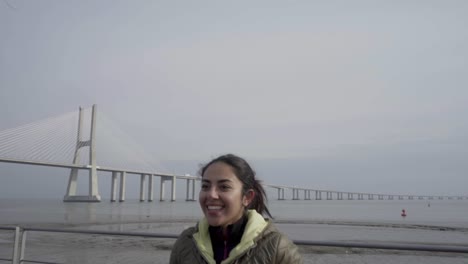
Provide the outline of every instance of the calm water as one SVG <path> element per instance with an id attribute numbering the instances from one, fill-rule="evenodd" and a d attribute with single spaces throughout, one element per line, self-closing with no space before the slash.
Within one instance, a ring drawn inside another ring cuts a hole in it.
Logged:
<path id="1" fill-rule="evenodd" d="M 356 223 L 364 224 L 421 225 L 468 228 L 468 200 L 403 200 L 383 201 L 375 200 L 371 201 L 325 200 L 319 201 L 311 200 L 283 201 L 271 200 L 268 205 L 277 222 L 299 222 L 311 224 Z M 35 225 L 52 224 L 86 224 L 98 224 L 144 222 L 185 221 L 189 222 L 194 221 L 202 217 L 198 202 L 187 202 L 183 201 L 169 202 L 139 202 L 133 199 L 122 203 L 113 203 L 106 201 L 99 203 L 64 203 L 59 200 L 19 200 L 1 199 L 0 204 L 0 224 Z M 403 218 L 400 214 L 402 209 L 406 210 L 407 216 Z"/>

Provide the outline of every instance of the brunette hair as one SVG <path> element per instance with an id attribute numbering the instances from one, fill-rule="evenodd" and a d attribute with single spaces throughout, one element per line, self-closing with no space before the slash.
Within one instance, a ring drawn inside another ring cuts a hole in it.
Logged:
<path id="1" fill-rule="evenodd" d="M 206 170 L 210 165 L 217 162 L 221 162 L 226 164 L 230 166 L 233 170 L 238 179 L 242 182 L 243 188 L 243 194 L 245 195 L 250 188 L 256 193 L 252 202 L 248 205 L 247 209 L 255 209 L 258 213 L 262 214 L 267 214 L 271 218 L 273 218 L 266 205 L 267 197 L 264 189 L 259 180 L 255 179 L 256 173 L 251 167 L 246 160 L 240 157 L 233 154 L 227 154 L 218 157 L 212 160 L 208 163 L 202 166 L 199 173 L 202 178 Z"/>

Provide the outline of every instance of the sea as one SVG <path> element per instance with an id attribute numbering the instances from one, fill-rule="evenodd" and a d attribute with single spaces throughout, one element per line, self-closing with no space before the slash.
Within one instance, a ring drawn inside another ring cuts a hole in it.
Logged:
<path id="1" fill-rule="evenodd" d="M 376 243 L 416 244 L 456 246 L 468 246 L 468 200 L 313 200 L 281 200 L 269 199 L 268 206 L 274 218 L 270 220 L 292 240 Z M 140 202 L 136 199 L 129 199 L 124 202 L 112 202 L 105 200 L 99 203 L 65 203 L 58 199 L 0 199 L 0 226 L 11 226 L 61 228 L 129 232 L 179 234 L 186 228 L 195 224 L 202 216 L 198 202 L 179 200 L 173 202 L 167 201 Z M 37 232 L 28 236 L 27 257 L 58 263 L 168 263 L 172 239 L 162 241 L 139 238 L 118 239 L 102 236 L 53 234 Z M 468 254 L 445 254 L 372 250 L 313 248 L 300 248 L 307 263 L 468 263 Z M 11 240 L 3 230 L 4 237 L 0 241 L 0 259 L 10 254 Z M 402 216 L 402 210 L 406 211 L 406 216 Z"/>

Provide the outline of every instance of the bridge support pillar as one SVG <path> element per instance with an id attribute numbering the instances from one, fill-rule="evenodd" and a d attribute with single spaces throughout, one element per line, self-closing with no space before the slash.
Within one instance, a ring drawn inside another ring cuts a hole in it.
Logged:
<path id="1" fill-rule="evenodd" d="M 278 188 L 278 200 L 282 200 L 286 199 L 284 197 L 284 188 Z"/>
<path id="2" fill-rule="evenodd" d="M 96 105 L 93 105 L 92 110 L 91 118 L 90 139 L 86 141 L 82 141 L 83 110 L 80 106 L 79 111 L 78 130 L 73 163 L 75 165 L 79 165 L 79 149 L 83 147 L 89 147 L 89 165 L 86 166 L 89 171 L 89 186 L 88 195 L 76 195 L 77 184 L 78 168 L 72 168 L 70 173 L 69 180 L 66 193 L 63 200 L 65 202 L 100 202 L 101 198 L 98 192 L 97 166 L 96 163 L 95 138 L 96 116 L 97 112 Z"/>
<path id="3" fill-rule="evenodd" d="M 328 192 L 327 190 L 326 195 L 327 196 L 326 199 L 328 200 L 332 200 L 332 192 Z"/>
<path id="4" fill-rule="evenodd" d="M 299 200 L 299 190 L 294 188 L 292 190 L 292 194 L 293 196 L 292 200 Z"/>
<path id="5" fill-rule="evenodd" d="M 124 171 L 120 172 L 120 184 L 119 189 L 120 187 L 119 198 L 119 202 L 123 202 L 125 201 L 126 183 L 126 173 L 127 172 Z"/>
<path id="6" fill-rule="evenodd" d="M 196 181 L 194 178 L 192 181 L 192 200 L 195 201 L 196 201 L 195 196 L 195 185 Z"/>
<path id="7" fill-rule="evenodd" d="M 154 176 L 150 174 L 148 176 L 148 195 L 147 200 L 148 202 L 152 202 L 154 198 L 154 183 L 153 185 Z"/>
<path id="8" fill-rule="evenodd" d="M 160 201 L 164 201 L 165 200 L 164 197 L 164 191 L 165 193 L 164 187 L 165 181 L 165 177 L 161 176 L 160 177 Z"/>
<path id="9" fill-rule="evenodd" d="M 165 193 L 164 186 L 166 181 L 171 181 L 171 201 L 175 201 L 176 199 L 176 177 L 175 175 L 173 176 L 159 176 L 161 177 L 160 182 L 160 201 L 165 201 L 164 195 Z"/>
<path id="10" fill-rule="evenodd" d="M 116 200 L 116 196 L 117 192 L 116 187 L 117 189 L 117 172 L 115 171 L 112 172 L 111 190 L 111 202 L 115 202 Z"/>
<path id="11" fill-rule="evenodd" d="M 176 201 L 176 177 L 174 174 L 172 177 L 172 186 L 171 197 L 171 201 Z"/>
<path id="12" fill-rule="evenodd" d="M 195 201 L 195 179 L 187 179 L 186 182 L 186 201 Z M 192 194 L 190 198 L 190 195 L 190 189 L 192 189 Z M 192 185 L 192 188 L 189 187 Z M 185 175 L 188 176 L 190 175 Z"/>
<path id="13" fill-rule="evenodd" d="M 141 174 L 140 177 L 140 202 L 143 202 L 145 199 L 145 188 L 146 176 L 145 174 Z"/>
<path id="14" fill-rule="evenodd" d="M 318 200 L 322 200 L 321 193 L 322 195 L 321 191 L 315 191 L 315 199 Z"/>
<path id="15" fill-rule="evenodd" d="M 337 194 L 337 199 L 339 200 L 343 200 L 343 193 L 339 192 Z"/>
<path id="16" fill-rule="evenodd" d="M 187 191 L 185 196 L 185 200 L 188 201 L 195 201 L 195 179 L 187 179 Z M 190 196 L 190 189 L 192 189 L 192 196 Z M 187 176 L 191 176 L 189 175 L 184 175 Z M 189 187 L 192 186 L 192 188 Z"/>
<path id="17" fill-rule="evenodd" d="M 284 197 L 282 197 L 282 193 L 283 189 L 279 188 L 277 188 L 278 194 L 278 200 L 284 200 Z"/>

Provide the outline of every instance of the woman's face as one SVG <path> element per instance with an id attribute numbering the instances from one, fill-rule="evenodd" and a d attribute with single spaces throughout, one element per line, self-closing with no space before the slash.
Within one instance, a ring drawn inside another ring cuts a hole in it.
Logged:
<path id="1" fill-rule="evenodd" d="M 202 186 L 199 195 L 199 203 L 210 226 L 220 226 L 225 227 L 234 223 L 242 217 L 246 206 L 250 203 L 253 197 L 253 191 L 251 190 L 245 195 L 242 194 L 242 183 L 235 174 L 232 167 L 222 162 L 215 162 L 208 167 L 202 176 Z"/>

